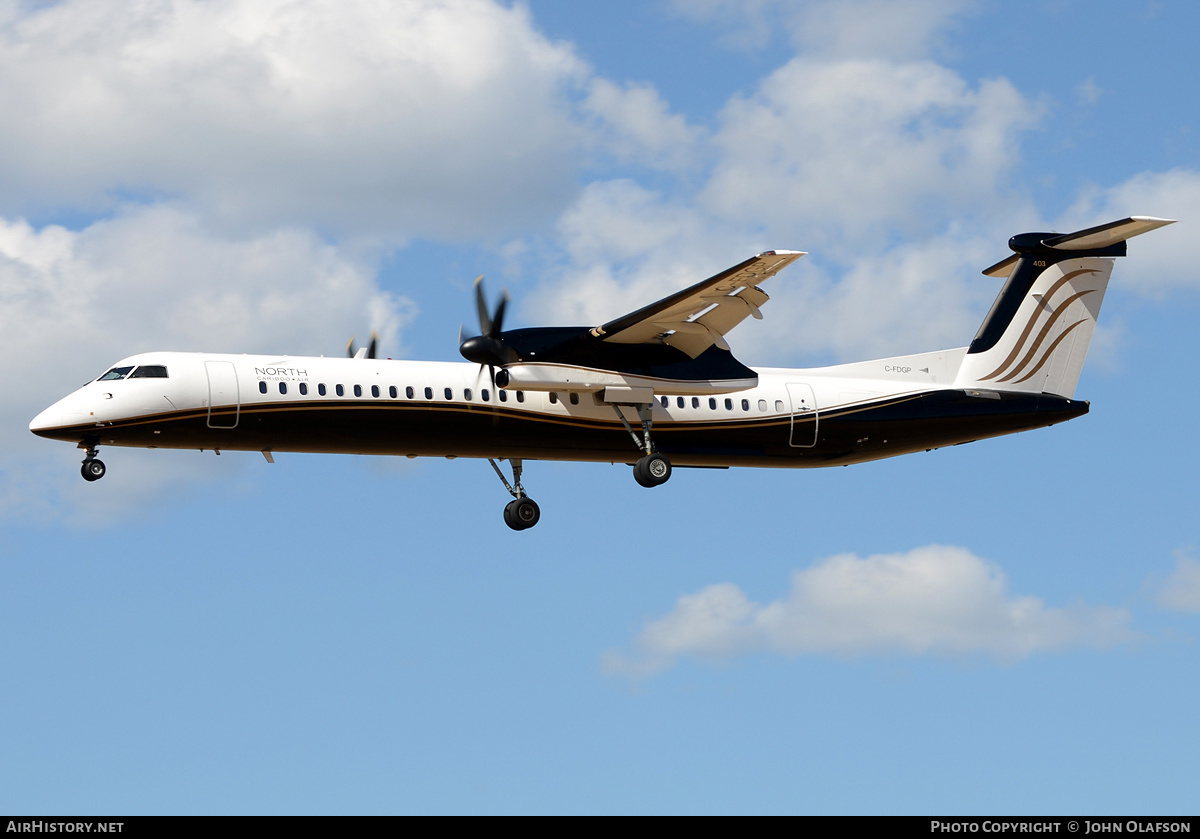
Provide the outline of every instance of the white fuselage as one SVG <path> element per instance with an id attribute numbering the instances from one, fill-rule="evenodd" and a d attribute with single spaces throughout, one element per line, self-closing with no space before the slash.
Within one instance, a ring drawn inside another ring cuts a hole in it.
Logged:
<path id="1" fill-rule="evenodd" d="M 485 369 L 471 363 L 161 352 L 122 359 L 114 368 L 165 367 L 165 377 L 96 379 L 43 411 L 30 425 L 35 434 L 92 445 L 180 448 L 613 461 L 631 461 L 638 453 L 620 418 L 640 428 L 636 406 L 605 401 L 605 390 L 544 391 L 494 387 Z M 1045 416 L 978 428 L 945 416 L 935 432 L 918 431 L 920 420 L 932 418 L 924 403 L 940 392 L 953 392 L 989 408 L 1000 403 L 998 394 L 954 390 L 954 378 L 966 350 L 953 350 L 813 369 L 758 368 L 757 385 L 731 393 L 716 388 L 697 396 L 697 385 L 661 383 L 650 404 L 654 438 L 678 465 L 816 466 L 870 459 L 1048 424 Z M 869 418 L 884 405 L 893 421 L 904 410 L 894 435 Z"/>

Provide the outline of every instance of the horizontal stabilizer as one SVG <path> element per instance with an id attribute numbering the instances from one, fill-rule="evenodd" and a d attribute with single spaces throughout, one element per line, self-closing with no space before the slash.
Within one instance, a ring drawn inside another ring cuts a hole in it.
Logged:
<path id="1" fill-rule="evenodd" d="M 1123 242 L 1130 238 L 1173 223 L 1175 220 L 1144 216 L 1134 216 L 1067 234 L 1050 235 L 1044 234 L 1028 234 L 1010 239 L 1010 247 L 1017 252 L 982 271 L 985 276 L 1007 277 L 1023 253 L 1032 246 L 1062 251 L 1082 251 L 1103 249 Z M 1029 241 L 1031 237 L 1036 241 Z"/>
<path id="2" fill-rule="evenodd" d="M 1013 254 L 986 269 L 982 272 L 984 275 L 1002 278 L 1006 277 L 1010 274 L 1013 267 L 1020 258 L 1020 254 Z"/>
<path id="3" fill-rule="evenodd" d="M 1045 239 L 1041 243 L 1048 247 L 1066 250 L 1085 250 L 1106 247 L 1175 222 L 1173 220 L 1142 216 L 1135 216 L 1072 233 Z"/>

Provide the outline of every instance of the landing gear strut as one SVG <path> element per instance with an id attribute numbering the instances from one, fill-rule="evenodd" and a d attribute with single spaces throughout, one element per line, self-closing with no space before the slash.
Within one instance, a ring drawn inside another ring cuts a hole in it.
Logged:
<path id="1" fill-rule="evenodd" d="M 85 459 L 82 461 L 81 474 L 84 479 L 89 482 L 93 482 L 102 478 L 106 473 L 106 467 L 104 463 L 97 458 L 98 447 L 95 441 L 85 441 L 87 447 Z"/>
<path id="2" fill-rule="evenodd" d="M 512 529 L 518 531 L 530 528 L 537 524 L 540 518 L 540 510 L 537 504 L 526 495 L 521 483 L 522 459 L 509 458 L 513 473 L 513 484 L 506 479 L 494 459 L 488 457 L 488 461 L 514 500 L 504 508 L 504 521 Z"/>
<path id="3" fill-rule="evenodd" d="M 633 470 L 634 477 L 638 484 L 648 488 L 661 485 L 669 479 L 672 471 L 670 461 L 663 455 L 655 451 L 651 437 L 652 417 L 652 403 L 642 403 L 636 405 L 643 432 L 640 437 L 633 429 L 621 410 L 620 405 L 613 404 L 614 410 L 638 448 L 646 453 L 635 462 Z"/>

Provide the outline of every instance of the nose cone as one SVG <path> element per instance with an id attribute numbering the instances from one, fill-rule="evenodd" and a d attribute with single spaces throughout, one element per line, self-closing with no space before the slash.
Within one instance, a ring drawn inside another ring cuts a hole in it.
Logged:
<path id="1" fill-rule="evenodd" d="M 47 437 L 53 436 L 48 432 L 58 425 L 59 416 L 61 412 L 58 409 L 56 404 L 38 414 L 29 424 L 30 431 L 40 436 Z"/>
<path id="2" fill-rule="evenodd" d="M 86 424 L 86 418 L 84 412 L 80 410 L 78 405 L 72 403 L 72 399 L 69 398 L 56 402 L 33 418 L 29 425 L 30 431 L 39 436 L 54 439 L 77 439 L 78 435 L 69 431 L 71 427 L 77 427 Z"/>

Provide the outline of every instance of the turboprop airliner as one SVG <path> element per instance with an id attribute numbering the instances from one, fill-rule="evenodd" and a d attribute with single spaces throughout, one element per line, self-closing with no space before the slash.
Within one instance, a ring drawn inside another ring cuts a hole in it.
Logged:
<path id="1" fill-rule="evenodd" d="M 621 318 L 593 327 L 502 328 L 507 296 L 489 313 L 480 281 L 474 286 L 481 334 L 460 341 L 461 363 L 376 359 L 375 342 L 335 358 L 166 352 L 145 353 L 122 359 L 93 381 L 44 410 L 29 425 L 36 435 L 75 443 L 86 452 L 80 472 L 90 482 L 105 476 L 99 446 L 258 451 L 271 463 L 277 451 L 486 458 L 512 497 L 503 518 L 514 531 L 533 527 L 541 513 L 522 485 L 523 463 L 532 459 L 631 463 L 635 480 L 645 488 L 662 485 L 675 467 L 807 467 L 847 465 L 1052 425 L 1088 413 L 1089 403 L 1073 398 L 1116 256 L 1125 256 L 1127 239 L 1169 224 L 1173 220 L 1136 216 L 1068 234 L 1025 233 L 1008 240 L 1013 254 L 982 272 L 1007 281 L 968 347 L 811 369 L 749 368 L 734 357 L 724 336 L 747 317 L 759 318 L 769 297 L 759 286 L 805 253 L 770 250 Z M 511 483 L 496 462 L 509 461 Z"/>

